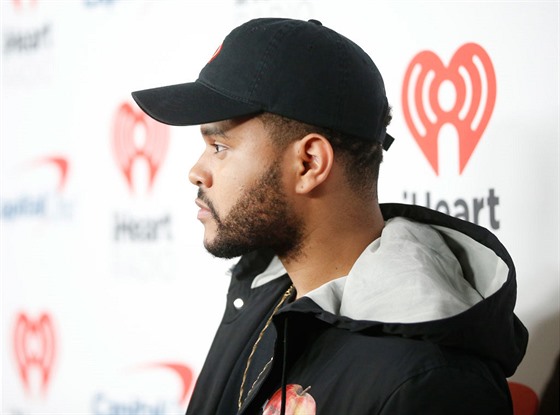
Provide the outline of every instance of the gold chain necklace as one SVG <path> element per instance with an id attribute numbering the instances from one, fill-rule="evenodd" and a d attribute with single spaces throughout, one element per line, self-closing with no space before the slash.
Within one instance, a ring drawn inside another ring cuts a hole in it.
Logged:
<path id="1" fill-rule="evenodd" d="M 293 284 L 288 289 L 283 295 L 279 302 L 274 309 L 260 333 L 258 337 L 253 345 L 251 352 L 247 360 L 246 366 L 243 375 L 239 393 L 238 404 L 238 410 L 241 409 L 243 402 L 243 394 L 248 371 L 257 348 L 264 335 L 264 334 L 271 323 L 275 314 L 276 314 L 279 309 L 292 294 L 294 290 Z M 258 375 L 247 394 L 247 397 L 251 393 L 254 387 L 262 375 L 273 361 L 273 357 L 272 356 Z"/>

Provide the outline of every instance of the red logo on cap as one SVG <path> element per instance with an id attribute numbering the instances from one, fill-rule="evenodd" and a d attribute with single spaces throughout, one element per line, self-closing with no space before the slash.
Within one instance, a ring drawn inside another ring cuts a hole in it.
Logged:
<path id="1" fill-rule="evenodd" d="M 142 112 L 136 111 L 127 103 L 123 103 L 119 108 L 116 115 L 113 128 L 113 148 L 116 160 L 124 175 L 131 191 L 134 191 L 132 180 L 132 171 L 134 163 L 139 159 L 143 159 L 147 162 L 149 170 L 149 190 L 153 185 L 154 179 L 165 158 L 168 147 L 169 139 L 169 129 L 167 125 L 158 122 L 149 117 Z M 136 134 L 140 134 L 139 127 L 144 131 L 144 143 L 135 143 Z"/>
<path id="2" fill-rule="evenodd" d="M 414 57 L 405 74 L 402 97 L 405 120 L 412 134 L 434 171 L 438 175 L 438 135 L 443 125 L 449 123 L 455 127 L 459 138 L 459 173 L 462 173 L 490 119 L 496 99 L 496 78 L 492 63 L 484 48 L 474 43 L 468 43 L 459 48 L 452 58 L 449 66 L 445 67 L 439 57 L 431 51 L 422 51 Z M 451 108 L 442 108 L 439 93 L 442 85 L 450 83 L 454 89 L 456 98 Z"/>
<path id="3" fill-rule="evenodd" d="M 16 361 L 19 369 L 19 373 L 26 392 L 30 390 L 30 380 L 32 371 L 38 371 L 43 393 L 45 392 L 49 381 L 55 355 L 55 348 L 56 344 L 54 328 L 49 314 L 43 314 L 35 321 L 29 319 L 24 313 L 19 313 L 16 319 L 13 341 Z"/>
<path id="4" fill-rule="evenodd" d="M 220 44 L 220 45 L 216 50 L 208 62 L 209 63 L 211 62 L 218 56 L 222 49 L 223 44 Z"/>

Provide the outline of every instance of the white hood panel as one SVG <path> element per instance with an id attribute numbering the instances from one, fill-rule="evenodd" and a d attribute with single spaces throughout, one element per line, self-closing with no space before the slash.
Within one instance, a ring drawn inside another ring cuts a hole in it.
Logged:
<path id="1" fill-rule="evenodd" d="M 388 221 L 380 237 L 369 245 L 355 263 L 348 276 L 332 281 L 310 292 L 306 295 L 327 311 L 357 320 L 366 320 L 399 323 L 425 322 L 450 317 L 463 312 L 494 292 L 506 281 L 508 269 L 505 263 L 491 250 L 459 232 L 446 228 L 438 228 L 399 217 Z M 456 255 L 450 249 L 451 244 L 460 255 L 461 263 Z"/>

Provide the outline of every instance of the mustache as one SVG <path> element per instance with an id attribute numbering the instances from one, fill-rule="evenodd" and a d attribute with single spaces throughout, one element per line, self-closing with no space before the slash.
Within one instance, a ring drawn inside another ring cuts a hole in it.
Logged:
<path id="1" fill-rule="evenodd" d="M 212 202 L 203 191 L 199 187 L 197 194 L 197 198 L 203 202 L 208 208 L 213 218 L 219 223 L 221 223 L 221 221 L 215 208 Z"/>

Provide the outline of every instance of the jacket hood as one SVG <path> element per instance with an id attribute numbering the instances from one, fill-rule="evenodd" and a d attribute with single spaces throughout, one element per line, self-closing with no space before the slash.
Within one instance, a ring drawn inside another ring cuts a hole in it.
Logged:
<path id="1" fill-rule="evenodd" d="M 516 299 L 516 281 L 514 264 L 505 248 L 491 232 L 479 226 L 422 207 L 396 204 L 381 205 L 386 225 L 380 238 L 370 244 L 358 259 L 348 275 L 332 281 L 316 289 L 283 309 L 281 314 L 286 316 L 292 313 L 312 313 L 318 319 L 340 328 L 375 335 L 392 335 L 425 340 L 447 347 L 458 348 L 498 362 L 506 376 L 511 376 L 524 356 L 528 339 L 528 332 L 513 312 Z M 253 286 L 259 286 L 286 273 L 280 262 L 275 257 L 266 270 L 253 281 Z"/>
<path id="2" fill-rule="evenodd" d="M 331 281 L 306 295 L 326 311 L 356 320 L 365 320 L 392 323 L 415 323 L 435 320 L 451 317 L 465 311 L 497 291 L 507 278 L 507 265 L 489 249 L 460 233 L 451 229 L 419 223 L 403 217 L 388 219 L 381 236 L 367 247 L 358 259 L 347 276 Z M 471 260 L 465 270 L 449 246 L 459 246 Z M 483 274 L 487 278 L 477 278 Z"/>

